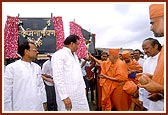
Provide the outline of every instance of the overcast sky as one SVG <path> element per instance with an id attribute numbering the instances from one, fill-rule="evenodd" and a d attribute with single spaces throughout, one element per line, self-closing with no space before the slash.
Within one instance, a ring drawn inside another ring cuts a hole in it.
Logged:
<path id="1" fill-rule="evenodd" d="M 4 30 L 5 23 L 7 18 L 7 15 L 12 16 L 18 16 L 19 13 L 21 17 L 51 17 L 52 12 L 54 17 L 61 16 L 63 20 L 65 36 L 66 38 L 69 34 L 69 22 L 74 20 L 78 24 L 84 29 L 96 34 L 96 45 L 95 43 L 96 48 L 124 48 L 139 49 L 142 51 L 141 45 L 143 40 L 149 37 L 153 37 L 153 33 L 150 30 L 149 9 L 149 5 L 152 3 L 146 2 L 136 2 L 132 3 L 126 2 L 104 2 L 83 3 L 79 2 L 79 3 L 66 2 L 62 3 L 54 2 L 44 3 L 40 2 L 36 3 L 25 3 L 27 2 L 20 3 L 16 3 L 2 2 L 3 9 L 2 16 L 2 30 Z M 162 43 L 163 43 L 163 39 L 157 39 Z"/>

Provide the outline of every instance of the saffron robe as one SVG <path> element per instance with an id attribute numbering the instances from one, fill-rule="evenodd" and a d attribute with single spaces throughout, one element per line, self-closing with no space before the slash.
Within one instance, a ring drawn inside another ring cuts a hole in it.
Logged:
<path id="1" fill-rule="evenodd" d="M 142 72 L 143 69 L 140 65 L 135 59 L 131 59 L 129 63 L 126 63 L 128 68 L 128 70 L 137 71 L 141 72 L 140 71 Z"/>
<path id="2" fill-rule="evenodd" d="M 152 78 L 152 80 L 153 80 L 158 83 L 162 85 L 164 85 L 164 46 L 163 46 L 160 52 L 160 56 L 159 54 L 157 65 L 156 68 L 154 72 L 154 74 Z"/>
<path id="3" fill-rule="evenodd" d="M 122 89 L 124 84 L 120 83 L 121 82 L 113 81 L 108 79 L 100 78 L 100 86 L 102 86 L 102 110 L 111 111 L 114 105 L 115 107 L 118 111 L 127 111 L 129 108 L 131 101 L 131 97 Z M 113 78 L 117 78 L 117 79 L 122 81 L 124 82 L 128 80 L 128 71 L 125 63 L 123 62 L 119 59 L 117 59 L 116 63 L 112 64 L 110 60 L 106 61 L 101 64 L 101 74 L 103 74 Z"/>

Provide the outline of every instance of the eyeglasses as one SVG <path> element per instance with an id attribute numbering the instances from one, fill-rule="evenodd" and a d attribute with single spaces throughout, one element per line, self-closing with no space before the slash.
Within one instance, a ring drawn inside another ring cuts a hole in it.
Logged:
<path id="1" fill-rule="evenodd" d="M 30 52 L 31 50 L 37 52 L 38 52 L 38 51 L 37 47 L 36 49 L 29 49 Z"/>

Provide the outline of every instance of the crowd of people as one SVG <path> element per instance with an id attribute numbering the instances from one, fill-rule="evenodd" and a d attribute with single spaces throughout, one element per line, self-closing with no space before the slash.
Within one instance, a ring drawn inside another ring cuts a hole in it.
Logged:
<path id="1" fill-rule="evenodd" d="M 102 111 L 164 111 L 164 72 L 164 45 L 162 46 L 157 39 L 151 38 L 145 39 L 142 44 L 142 48 L 147 57 L 146 59 L 141 58 L 142 53 L 138 48 L 132 52 L 125 50 L 121 52 L 119 48 L 111 48 L 106 52 L 101 52 L 101 60 L 97 59 L 92 53 L 88 53 L 87 58 L 79 59 L 75 53 L 78 48 L 78 43 L 79 37 L 76 35 L 69 35 L 64 42 L 64 47 L 56 52 L 52 55 L 48 55 L 49 59 L 41 67 L 34 62 L 39 52 L 36 46 L 33 42 L 25 42 L 19 46 L 18 53 L 22 58 L 12 63 L 5 66 L 4 73 L 4 110 L 7 111 L 90 111 L 89 99 L 97 105 L 97 110 Z M 153 31 L 155 37 L 164 37 L 164 4 L 152 4 L 149 8 L 151 31 Z"/>

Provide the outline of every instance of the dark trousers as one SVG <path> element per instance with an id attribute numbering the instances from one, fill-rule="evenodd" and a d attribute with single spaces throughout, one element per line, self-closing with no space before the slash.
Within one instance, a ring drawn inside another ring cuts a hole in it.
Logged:
<path id="1" fill-rule="evenodd" d="M 143 106 L 143 111 L 148 111 L 148 109 L 144 107 Z"/>
<path id="2" fill-rule="evenodd" d="M 83 77 L 86 85 L 86 93 L 87 99 L 89 99 L 88 96 L 89 89 L 90 87 L 91 95 L 91 101 L 94 101 L 94 78 L 90 80 L 86 79 L 86 76 Z"/>
<path id="3" fill-rule="evenodd" d="M 56 97 L 55 90 L 54 86 L 49 86 L 45 84 L 46 93 L 47 97 L 47 110 L 50 111 L 57 111 Z"/>

